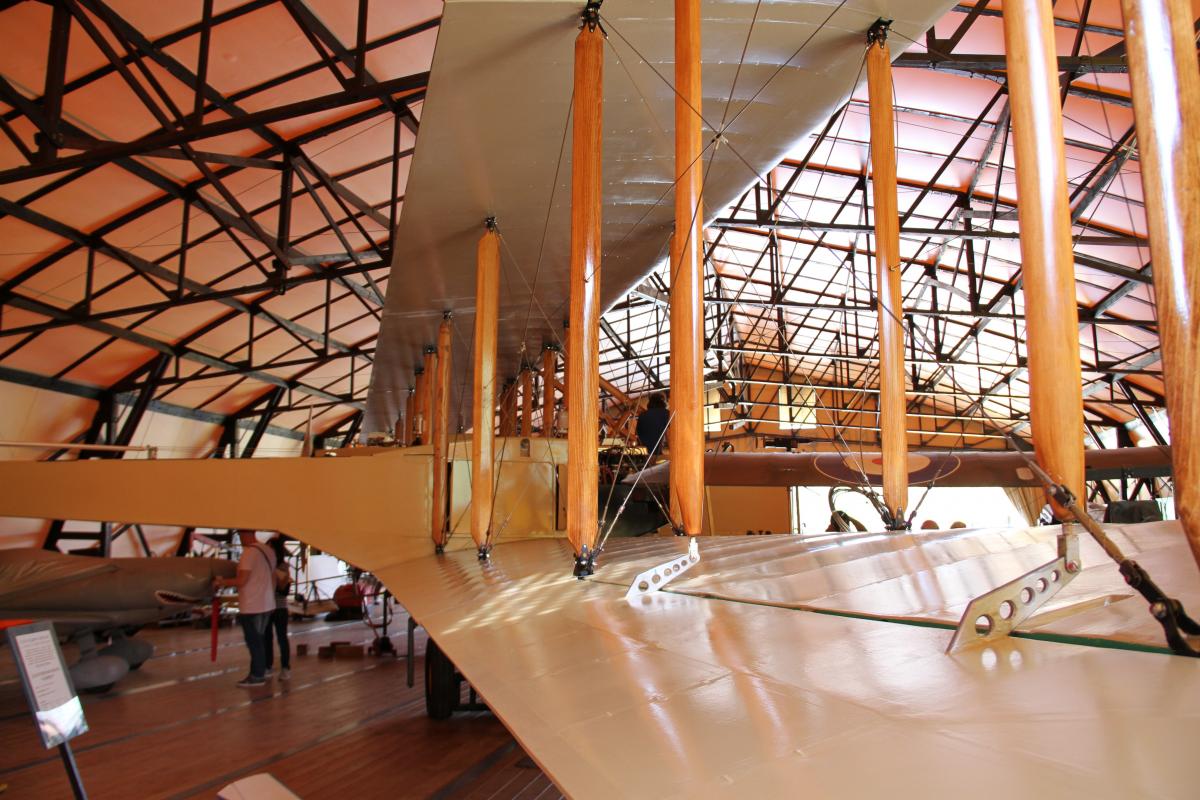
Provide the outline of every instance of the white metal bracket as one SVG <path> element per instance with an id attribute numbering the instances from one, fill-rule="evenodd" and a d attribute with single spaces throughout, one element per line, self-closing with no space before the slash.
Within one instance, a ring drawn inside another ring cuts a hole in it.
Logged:
<path id="1" fill-rule="evenodd" d="M 675 557 L 637 575 L 633 580 L 625 596 L 628 601 L 657 591 L 686 571 L 699 561 L 698 540 L 693 537 L 690 541 L 687 553 Z"/>
<path id="2" fill-rule="evenodd" d="M 950 654 L 978 642 L 995 640 L 1004 637 L 1037 611 L 1078 574 L 1081 568 L 1076 523 L 1064 523 L 1058 538 L 1058 558 L 1030 571 L 1016 579 L 975 598 L 969 603 L 946 650 Z"/>

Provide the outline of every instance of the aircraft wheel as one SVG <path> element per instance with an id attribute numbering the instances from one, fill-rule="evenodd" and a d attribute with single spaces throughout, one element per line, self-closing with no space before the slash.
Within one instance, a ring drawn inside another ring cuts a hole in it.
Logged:
<path id="1" fill-rule="evenodd" d="M 446 719 L 450 717 L 459 699 L 459 684 L 454 665 L 431 637 L 427 644 L 425 655 L 425 690 L 427 717 L 437 720 Z"/>
<path id="2" fill-rule="evenodd" d="M 128 663 L 130 670 L 136 670 L 153 655 L 154 649 L 152 645 L 147 642 L 137 639 L 131 639 L 121 635 L 114 635 L 110 645 L 100 650 L 100 655 L 114 656 L 122 659 Z"/>
<path id="3" fill-rule="evenodd" d="M 92 693 L 104 693 L 110 691 L 119 680 L 126 675 L 129 669 L 129 664 L 120 657 L 105 655 L 95 655 L 84 659 L 69 667 L 73 684 L 78 691 Z"/>

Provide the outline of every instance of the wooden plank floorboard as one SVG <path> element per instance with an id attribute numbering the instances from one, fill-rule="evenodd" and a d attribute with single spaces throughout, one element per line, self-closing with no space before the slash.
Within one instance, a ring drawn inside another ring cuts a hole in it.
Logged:
<path id="1" fill-rule="evenodd" d="M 141 735 L 160 732 L 192 719 L 215 718 L 253 702 L 262 702 L 277 696 L 278 692 L 248 691 L 234 685 L 245 674 L 247 658 L 243 644 L 240 648 L 225 648 L 214 665 L 207 651 L 187 654 L 168 659 L 153 659 L 105 695 L 83 695 L 84 710 L 92 731 L 77 743 L 77 749 L 84 751 L 104 743 L 128 737 L 134 729 Z M 54 760 L 56 756 L 45 752 L 22 726 L 2 725 L 0 729 L 0 774 L 37 759 Z M 356 629 L 312 630 L 297 638 L 323 640 L 332 638 L 370 642 L 369 631 L 360 623 Z M 25 707 L 18 685 L 0 689 L 7 698 L 6 707 Z M 290 691 L 304 691 L 312 685 L 304 669 L 298 669 Z M 320 663 L 316 658 L 296 659 L 295 666 Z M 27 712 L 21 710 L 15 716 L 28 724 Z M 169 702 L 147 701 L 168 695 Z M 282 689 L 282 681 L 275 688 Z"/>
<path id="2" fill-rule="evenodd" d="M 213 798 L 220 787 L 255 772 L 270 772 L 304 799 L 345 800 L 345 796 L 425 798 L 452 784 L 460 791 L 474 791 L 487 782 L 496 799 L 529 793 L 534 777 L 553 787 L 538 770 L 513 766 L 525 756 L 502 725 L 488 712 L 457 713 L 451 720 L 436 722 L 425 717 L 421 659 L 417 659 L 417 686 L 407 688 L 403 658 L 326 660 L 315 658 L 316 646 L 336 639 L 367 644 L 374 634 L 362 623 L 311 623 L 292 623 L 292 643 L 309 642 L 311 655 L 293 658 L 293 678 L 289 685 L 275 679 L 264 688 L 245 690 L 234 685 L 245 672 L 247 660 L 239 629 L 222 629 L 218 663 L 209 660 L 207 631 L 182 628 L 144 631 L 141 635 L 156 644 L 156 656 L 107 695 L 83 697 L 90 730 L 73 743 L 88 794 L 97 800 L 109 798 Z M 70 798 L 70 792 L 56 753 L 40 748 L 9 658 L 0 658 L 0 784 L 8 784 L 7 798 Z M 505 757 L 481 773 L 471 772 L 485 756 L 508 746 Z M 392 642 L 403 649 L 405 617 L 398 614 Z M 418 630 L 417 652 L 424 652 L 424 634 Z M 507 780 L 492 770 L 508 770 Z M 496 793 L 508 783 L 510 794 Z"/>

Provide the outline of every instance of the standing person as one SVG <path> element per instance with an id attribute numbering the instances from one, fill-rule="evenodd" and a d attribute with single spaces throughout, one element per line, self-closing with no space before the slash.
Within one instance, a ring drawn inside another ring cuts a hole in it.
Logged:
<path id="1" fill-rule="evenodd" d="M 227 586 L 238 587 L 239 618 L 250 657 L 250 673 L 236 685 L 240 687 L 253 687 L 265 684 L 265 650 L 264 637 L 269 619 L 275 608 L 274 575 L 276 564 L 274 553 L 257 539 L 254 531 L 247 529 L 239 529 L 238 534 L 243 549 L 235 579 L 226 579 L 219 576 L 214 579 L 214 586 L 218 589 Z"/>
<path id="2" fill-rule="evenodd" d="M 285 681 L 290 679 L 290 652 L 288 636 L 289 613 L 287 604 L 289 591 L 292 581 L 289 571 L 283 536 L 277 535 L 268 542 L 275 556 L 276 566 L 274 573 L 274 598 L 275 604 L 264 639 L 266 676 L 270 676 L 273 670 L 274 660 L 273 634 L 279 645 L 281 667 L 278 678 Z"/>
<path id="3" fill-rule="evenodd" d="M 656 393 L 649 396 L 646 410 L 639 415 L 636 426 L 637 438 L 646 450 L 648 458 L 647 466 L 656 463 L 665 442 L 666 432 L 670 419 L 665 396 L 661 393 Z"/>

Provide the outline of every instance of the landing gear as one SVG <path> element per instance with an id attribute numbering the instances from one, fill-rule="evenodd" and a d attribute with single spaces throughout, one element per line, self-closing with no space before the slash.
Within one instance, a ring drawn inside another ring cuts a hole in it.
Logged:
<path id="1" fill-rule="evenodd" d="M 78 691 L 91 693 L 103 693 L 112 689 L 113 685 L 129 672 L 131 664 L 119 655 L 97 652 L 94 632 L 89 630 L 78 634 L 74 637 L 80 652 L 80 660 L 69 667 L 72 682 Z"/>
<path id="2" fill-rule="evenodd" d="M 449 718 L 458 704 L 460 693 L 460 679 L 453 664 L 432 639 L 428 639 L 425 656 L 425 691 L 427 715 L 432 719 L 439 720 Z"/>
<path id="3" fill-rule="evenodd" d="M 109 645 L 99 651 L 99 656 L 114 656 L 124 659 L 128 664 L 131 671 L 139 669 L 153 654 L 154 649 L 152 645 L 141 640 L 128 638 L 123 632 L 114 632 Z"/>
<path id="4" fill-rule="evenodd" d="M 432 719 L 439 720 L 447 719 L 456 711 L 478 711 L 489 710 L 485 704 L 479 702 L 473 687 L 468 686 L 469 693 L 467 703 L 461 700 L 462 693 L 461 688 L 465 679 L 431 637 L 427 643 L 425 655 L 425 689 L 427 716 Z"/>
<path id="5" fill-rule="evenodd" d="M 372 655 L 380 656 L 387 655 L 395 656 L 396 652 L 388 634 L 390 599 L 390 592 L 385 591 L 382 598 L 383 602 L 383 615 L 380 635 L 375 638 L 369 650 Z M 364 619 L 370 620 L 370 615 L 364 607 Z"/>

